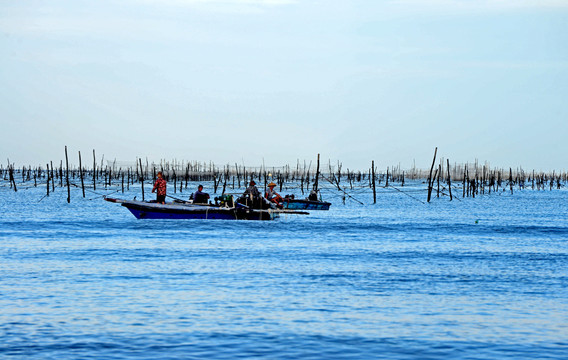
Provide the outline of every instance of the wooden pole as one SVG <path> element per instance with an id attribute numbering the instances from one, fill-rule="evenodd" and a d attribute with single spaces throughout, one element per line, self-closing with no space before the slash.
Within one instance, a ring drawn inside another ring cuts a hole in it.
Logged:
<path id="1" fill-rule="evenodd" d="M 66 166 L 66 182 L 68 195 L 67 200 L 68 203 L 70 203 L 70 191 L 69 174 L 69 170 L 68 157 L 67 146 L 65 146 L 65 150 Z"/>
<path id="2" fill-rule="evenodd" d="M 140 171 L 140 178 L 142 193 L 142 201 L 145 201 L 144 186 L 144 178 L 142 168 L 142 163 L 140 158 L 139 157 Z"/>
<path id="3" fill-rule="evenodd" d="M 436 146 L 434 156 L 430 171 L 428 181 L 428 189 L 427 202 L 430 202 L 432 189 L 433 185 L 433 181 L 432 174 L 434 168 L 436 157 L 437 152 L 437 148 Z"/>
<path id="4" fill-rule="evenodd" d="M 59 173 L 60 187 L 63 187 L 63 175 L 62 160 L 60 162 Z"/>
<path id="5" fill-rule="evenodd" d="M 466 164 L 464 168 L 463 179 L 463 191 L 462 198 L 465 198 L 466 192 L 466 180 L 467 170 L 467 166 Z"/>
<path id="6" fill-rule="evenodd" d="M 238 183 L 237 183 L 238 188 L 240 188 L 241 187 L 240 182 L 240 176 L 239 169 L 237 163 L 235 163 L 235 169 Z"/>
<path id="7" fill-rule="evenodd" d="M 451 202 L 453 198 L 452 199 L 451 184 L 451 179 L 450 166 L 449 159 L 447 159 L 447 164 L 448 180 L 448 184 L 450 200 Z"/>
<path id="8" fill-rule="evenodd" d="M 11 184 L 13 184 L 13 188 L 16 193 L 17 191 L 17 189 L 15 180 L 13 174 L 13 167 L 12 165 L 9 169 L 9 173 Z"/>
<path id="9" fill-rule="evenodd" d="M 93 190 L 96 190 L 96 158 L 95 151 L 93 148 Z"/>
<path id="10" fill-rule="evenodd" d="M 512 195 L 513 193 L 513 181 L 512 172 L 512 168 L 510 168 L 510 177 L 509 175 L 510 189 Z"/>
<path id="11" fill-rule="evenodd" d="M 49 196 L 49 187 L 50 183 L 49 168 L 49 164 L 47 164 L 47 169 L 46 173 L 47 175 L 47 179 L 46 184 L 47 192 L 46 196 Z"/>
<path id="12" fill-rule="evenodd" d="M 314 189 L 316 192 L 317 194 L 319 182 L 320 160 L 320 155 L 318 152 L 317 161 L 317 167 L 315 181 L 314 185 Z"/>
<path id="13" fill-rule="evenodd" d="M 78 152 L 79 158 L 79 168 L 81 184 L 82 188 L 82 192 L 83 198 L 85 198 L 85 194 L 84 179 L 82 165 L 81 159 L 81 155 L 80 151 Z"/>
<path id="14" fill-rule="evenodd" d="M 434 179 L 438 178 L 438 188 L 437 197 L 439 197 L 439 168 L 435 168 L 437 169 L 435 170 L 432 182 L 432 189 L 430 190 L 433 190 L 434 180 Z"/>
<path id="15" fill-rule="evenodd" d="M 54 182 L 55 180 L 55 175 L 54 170 L 53 163 L 54 162 L 50 161 L 51 165 L 51 174 L 52 188 L 52 192 L 54 192 L 55 186 Z"/>
<path id="16" fill-rule="evenodd" d="M 374 159 L 372 162 L 372 178 L 373 196 L 373 204 L 376 204 L 376 189 L 375 176 L 375 172 Z"/>
<path id="17" fill-rule="evenodd" d="M 440 179 L 442 171 L 441 165 L 440 163 L 438 170 L 437 175 L 438 173 L 437 180 L 437 196 L 439 199 L 440 189 Z"/>

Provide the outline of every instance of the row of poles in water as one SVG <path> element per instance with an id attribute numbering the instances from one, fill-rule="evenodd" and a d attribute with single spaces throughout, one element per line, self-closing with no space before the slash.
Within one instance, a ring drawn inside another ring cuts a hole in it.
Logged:
<path id="1" fill-rule="evenodd" d="M 78 152 L 79 167 L 70 167 L 67 147 L 65 147 L 65 165 L 62 159 L 58 167 L 51 161 L 44 167 L 23 166 L 18 168 L 9 162 L 6 168 L 0 166 L 0 179 L 8 182 L 15 192 L 18 187 L 16 179 L 23 185 L 32 184 L 35 188 L 45 182 L 47 196 L 56 189 L 56 181 L 60 187 L 67 187 L 67 202 L 71 199 L 71 187 L 80 187 L 85 198 L 85 191 L 97 191 L 97 186 L 107 188 L 114 185 L 120 185 L 122 193 L 136 183 L 140 183 L 144 198 L 144 183 L 149 180 L 154 181 L 158 171 L 162 172 L 169 184 L 173 182 L 174 193 L 187 189 L 189 182 L 212 182 L 214 193 L 222 189 L 223 194 L 228 188 L 235 189 L 247 184 L 251 179 L 265 185 L 271 181 L 276 182 L 281 192 L 285 184 L 294 184 L 303 194 L 319 186 L 320 180 L 328 182 L 346 197 L 350 197 L 348 191 L 358 187 L 369 187 L 373 192 L 373 203 L 376 203 L 377 187 L 393 188 L 402 192 L 405 185 L 405 179 L 424 180 L 427 194 L 427 203 L 431 201 L 434 191 L 437 197 L 448 196 L 451 201 L 458 194 L 464 197 L 474 197 L 479 194 L 488 194 L 492 192 L 505 191 L 513 192 L 515 187 L 522 189 L 529 187 L 538 190 L 560 188 L 566 185 L 568 176 L 566 172 L 539 173 L 525 171 L 521 169 L 492 169 L 487 165 L 455 164 L 451 167 L 449 159 L 441 159 L 436 167 L 437 147 L 429 172 L 414 168 L 409 171 L 400 170 L 400 166 L 388 168 L 382 173 L 378 172 L 374 160 L 367 171 L 344 170 L 340 161 L 334 167 L 329 161 L 327 169 L 320 169 L 320 155 L 318 154 L 316 169 L 312 170 L 311 164 L 297 162 L 296 167 L 288 165 L 280 167 L 248 167 L 236 164 L 217 167 L 213 163 L 165 161 L 155 164 L 138 158 L 134 164 L 124 164 L 120 167 L 115 162 L 104 164 L 103 159 L 98 167 L 96 153 L 93 149 L 93 166 L 83 166 L 81 153 Z"/>

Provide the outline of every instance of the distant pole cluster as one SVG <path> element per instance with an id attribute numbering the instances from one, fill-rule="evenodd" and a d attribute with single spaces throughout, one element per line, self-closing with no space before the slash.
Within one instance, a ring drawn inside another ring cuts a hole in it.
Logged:
<path id="1" fill-rule="evenodd" d="M 295 189 L 304 195 L 324 182 L 340 196 L 343 202 L 349 199 L 361 203 L 351 194 L 354 190 L 367 188 L 373 192 L 373 204 L 377 202 L 377 189 L 388 189 L 404 192 L 405 180 L 421 181 L 425 184 L 426 202 L 430 202 L 434 196 L 438 198 L 446 196 L 451 200 L 460 195 L 464 198 L 506 191 L 513 194 L 515 189 L 550 190 L 563 188 L 568 180 L 567 172 L 544 173 L 519 169 L 491 169 L 488 164 L 450 164 L 449 159 L 437 159 L 438 148 L 435 149 L 432 163 L 428 171 L 413 168 L 406 171 L 397 166 L 387 167 L 385 172 L 379 172 L 373 159 L 368 170 L 344 170 L 341 161 L 333 165 L 330 160 L 326 166 L 320 166 L 319 153 L 316 166 L 306 162 L 276 167 L 249 167 L 235 163 L 219 166 L 211 162 L 187 161 L 162 161 L 155 163 L 139 158 L 131 163 L 104 162 L 104 158 L 98 160 L 94 149 L 92 166 L 84 166 L 80 151 L 77 156 L 79 167 L 69 166 L 69 154 L 65 146 L 65 164 L 62 159 L 57 166 L 51 161 L 43 166 L 17 166 L 9 161 L 7 166 L 0 165 L 0 186 L 9 187 L 17 192 L 19 187 L 45 187 L 45 196 L 49 196 L 59 188 L 67 188 L 67 202 L 71 201 L 71 187 L 81 188 L 82 197 L 86 198 L 86 192 L 98 194 L 96 189 L 114 189 L 123 193 L 136 184 L 141 187 L 143 200 L 145 182 L 154 182 L 158 172 L 162 172 L 174 193 L 183 193 L 191 182 L 206 182 L 212 184 L 213 192 L 223 194 L 230 190 L 240 189 L 252 180 L 265 187 L 270 182 L 276 182 L 281 192 L 285 186 Z"/>

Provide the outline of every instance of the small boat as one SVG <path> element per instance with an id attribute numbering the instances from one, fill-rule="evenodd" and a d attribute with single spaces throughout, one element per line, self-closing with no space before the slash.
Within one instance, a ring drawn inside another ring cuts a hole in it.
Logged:
<path id="1" fill-rule="evenodd" d="M 323 201 L 316 200 L 300 199 L 294 199 L 287 197 L 285 197 L 282 203 L 284 209 L 293 210 L 329 210 L 331 203 Z"/>
<path id="2" fill-rule="evenodd" d="M 118 203 L 125 207 L 138 219 L 213 219 L 236 220 L 273 220 L 283 214 L 310 214 L 305 212 L 289 210 L 271 209 L 252 209 L 243 204 L 235 203 L 233 207 L 202 204 L 194 204 L 187 202 L 177 202 L 162 204 L 154 202 L 127 200 L 105 197 L 106 201 Z"/>
<path id="3" fill-rule="evenodd" d="M 283 204 L 283 209 L 294 210 L 329 210 L 331 203 L 320 200 L 318 200 L 318 186 L 320 162 L 320 154 L 318 154 L 317 161 L 317 167 L 315 181 L 313 187 L 313 189 L 310 193 L 307 199 L 295 199 L 293 195 L 286 195 L 283 199 L 282 206 Z"/>

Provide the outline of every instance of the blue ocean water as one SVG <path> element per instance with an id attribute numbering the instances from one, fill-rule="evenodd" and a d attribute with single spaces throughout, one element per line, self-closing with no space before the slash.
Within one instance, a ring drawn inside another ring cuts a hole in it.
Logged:
<path id="1" fill-rule="evenodd" d="M 137 220 L 123 207 L 105 201 L 90 191 L 84 200 L 79 189 L 72 189 L 72 203 L 66 204 L 67 190 L 59 188 L 47 198 L 43 187 L 21 187 L 17 193 L 4 186 L 0 187 L 0 358 L 29 359 L 397 359 L 568 359 L 568 190 L 503 192 L 463 199 L 434 198 L 430 204 L 425 204 L 424 184 L 414 184 L 401 188 L 404 192 L 380 188 L 375 206 L 369 188 L 346 190 L 365 206 L 343 196 L 330 187 L 323 190 L 324 199 L 332 201 L 331 211 L 281 217 L 275 221 Z M 114 196 L 126 198 L 141 197 L 138 188 Z"/>

